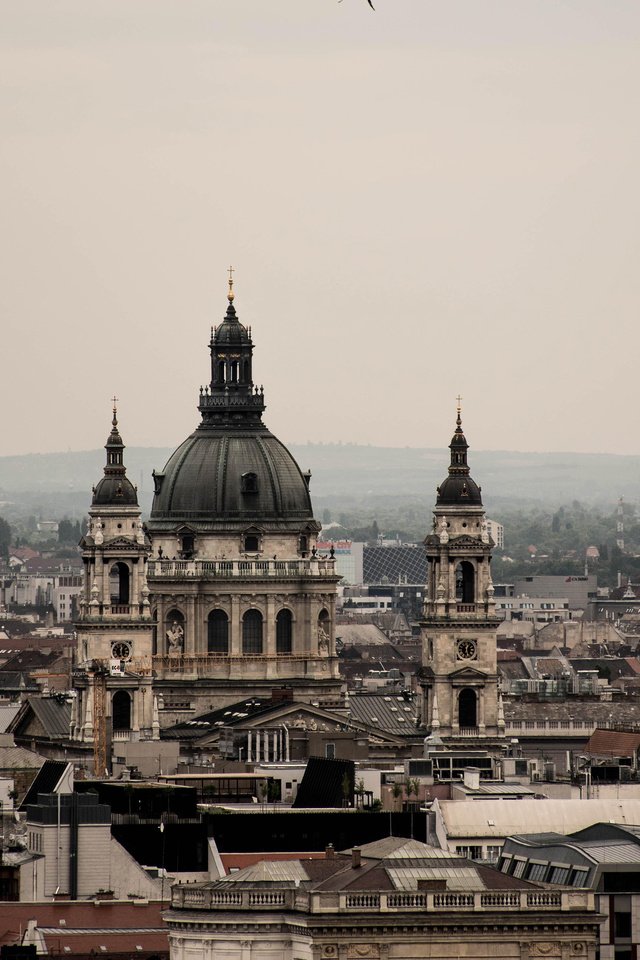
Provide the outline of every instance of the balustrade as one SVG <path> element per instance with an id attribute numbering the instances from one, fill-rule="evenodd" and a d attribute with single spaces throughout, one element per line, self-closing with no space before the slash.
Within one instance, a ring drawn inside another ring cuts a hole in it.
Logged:
<path id="1" fill-rule="evenodd" d="M 557 891 L 553 890 L 521 891 L 413 891 L 382 892 L 364 891 L 345 893 L 315 891 L 311 893 L 299 888 L 295 889 L 228 890 L 197 887 L 185 884 L 172 887 L 172 905 L 176 908 L 210 910 L 238 910 L 247 911 L 257 908 L 264 910 L 274 909 L 316 914 L 342 912 L 356 913 L 361 911 L 400 912 L 494 911 L 511 910 L 560 910 L 593 909 L 594 897 L 589 891 Z"/>
<path id="2" fill-rule="evenodd" d="M 273 579 L 327 576 L 335 576 L 335 559 L 325 556 L 313 558 L 284 560 L 178 560 L 156 559 L 148 562 L 148 579 L 185 579 L 194 578 L 217 579 L 240 578 L 269 578 Z"/>

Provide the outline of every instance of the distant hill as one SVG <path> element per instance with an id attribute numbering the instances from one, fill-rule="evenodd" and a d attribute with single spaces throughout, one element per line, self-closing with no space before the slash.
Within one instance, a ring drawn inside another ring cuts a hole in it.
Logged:
<path id="1" fill-rule="evenodd" d="M 613 502 L 621 495 L 632 501 L 640 499 L 640 457 L 597 454 L 535 453 L 471 450 L 472 475 L 482 485 L 486 506 L 537 502 L 552 505 L 578 500 L 586 502 Z M 432 505 L 437 486 L 447 474 L 448 451 L 416 448 L 394 448 L 333 444 L 290 445 L 301 468 L 312 471 L 311 489 L 316 509 L 324 503 L 377 502 L 383 499 L 416 499 Z M 86 512 L 92 487 L 102 475 L 104 450 L 91 451 L 0 457 L 0 513 L 23 512 L 49 513 L 56 516 Z M 138 487 L 143 510 L 148 513 L 152 496 L 152 470 L 161 468 L 173 451 L 168 448 L 128 448 L 126 452 L 128 475 Z"/>

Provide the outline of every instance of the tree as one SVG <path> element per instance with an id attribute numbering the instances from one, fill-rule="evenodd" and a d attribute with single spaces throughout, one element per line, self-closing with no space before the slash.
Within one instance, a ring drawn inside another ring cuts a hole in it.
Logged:
<path id="1" fill-rule="evenodd" d="M 0 557 L 7 559 L 9 554 L 9 548 L 11 544 L 11 528 L 8 522 L 1 517 L 0 518 Z"/>
<path id="2" fill-rule="evenodd" d="M 392 787 L 392 793 L 396 807 L 399 800 L 403 797 L 404 791 L 404 784 L 400 781 L 395 781 Z"/>
<path id="3" fill-rule="evenodd" d="M 343 806 L 347 807 L 351 805 L 353 786 L 351 779 L 348 772 L 345 772 L 343 776 L 341 784 L 343 799 Z"/>
<path id="4" fill-rule="evenodd" d="M 58 541 L 61 543 L 72 543 L 76 544 L 79 542 L 81 534 L 80 525 L 79 521 L 73 522 L 67 518 L 65 518 L 58 523 Z"/>
<path id="5" fill-rule="evenodd" d="M 364 804 L 365 788 L 365 784 L 363 779 L 357 779 L 355 786 L 354 791 L 358 799 L 358 807 L 363 808 Z"/>

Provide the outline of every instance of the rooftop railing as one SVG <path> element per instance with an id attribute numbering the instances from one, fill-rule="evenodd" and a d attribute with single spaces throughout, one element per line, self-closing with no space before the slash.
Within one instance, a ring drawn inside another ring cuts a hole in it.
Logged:
<path id="1" fill-rule="evenodd" d="M 376 913 L 423 912 L 436 913 L 456 911 L 479 913 L 499 911 L 573 911 L 594 909 L 594 895 L 589 891 L 546 890 L 446 891 L 393 891 L 312 892 L 289 888 L 253 890 L 249 889 L 234 889 L 231 883 L 228 890 L 199 887 L 189 884 L 172 887 L 172 907 L 176 909 L 216 911 L 283 910 L 314 914 L 329 913 Z"/>
<path id="2" fill-rule="evenodd" d="M 287 560 L 170 560 L 161 559 L 151 560 L 148 565 L 148 578 L 184 579 L 197 578 L 226 580 L 235 578 L 286 579 L 308 577 L 335 576 L 335 559 L 328 557 Z"/>

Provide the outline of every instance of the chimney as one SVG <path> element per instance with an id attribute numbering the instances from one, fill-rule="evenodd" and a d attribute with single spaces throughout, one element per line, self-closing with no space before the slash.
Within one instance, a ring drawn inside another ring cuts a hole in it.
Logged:
<path id="1" fill-rule="evenodd" d="M 352 868 L 356 869 L 361 867 L 361 848 L 354 846 L 352 849 Z"/>
<path id="2" fill-rule="evenodd" d="M 325 859 L 331 859 L 335 858 L 335 849 L 333 843 L 328 843 L 325 849 Z"/>

